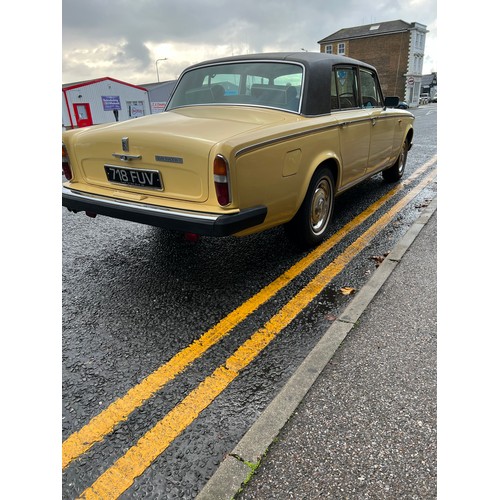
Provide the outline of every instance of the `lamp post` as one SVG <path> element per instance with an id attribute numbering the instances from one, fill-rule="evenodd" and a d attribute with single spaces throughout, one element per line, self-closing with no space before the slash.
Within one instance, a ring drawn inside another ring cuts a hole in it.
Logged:
<path id="1" fill-rule="evenodd" d="M 157 79 L 158 83 L 160 81 L 159 79 L 158 62 L 163 60 L 167 60 L 169 58 L 161 58 L 156 60 L 156 65 Z"/>

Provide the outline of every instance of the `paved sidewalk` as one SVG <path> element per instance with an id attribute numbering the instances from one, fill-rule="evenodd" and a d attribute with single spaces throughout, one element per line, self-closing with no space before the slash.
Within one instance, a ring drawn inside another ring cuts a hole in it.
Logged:
<path id="1" fill-rule="evenodd" d="M 437 293 L 436 287 L 437 203 L 435 198 L 389 255 L 345 311 L 330 328 L 283 389 L 238 444 L 198 496 L 198 500 L 252 499 L 360 499 L 364 498 L 405 499 L 432 499 L 437 497 L 436 391 Z"/>

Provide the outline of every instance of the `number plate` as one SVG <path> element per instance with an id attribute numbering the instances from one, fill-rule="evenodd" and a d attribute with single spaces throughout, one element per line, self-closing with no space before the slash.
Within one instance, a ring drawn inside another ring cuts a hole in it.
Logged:
<path id="1" fill-rule="evenodd" d="M 158 190 L 162 190 L 163 188 L 161 176 L 158 170 L 135 169 L 124 167 L 120 167 L 108 165 L 104 166 L 107 178 L 109 182 L 125 185 Z"/>

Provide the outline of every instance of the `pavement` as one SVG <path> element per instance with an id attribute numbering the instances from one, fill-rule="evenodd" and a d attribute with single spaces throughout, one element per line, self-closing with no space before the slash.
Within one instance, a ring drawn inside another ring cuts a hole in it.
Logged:
<path id="1" fill-rule="evenodd" d="M 432 499 L 437 498 L 437 252 L 437 198 L 434 198 L 378 268 L 369 281 L 355 296 L 351 303 L 332 325 L 280 392 L 223 462 L 198 496 L 196 500 L 302 499 Z"/>

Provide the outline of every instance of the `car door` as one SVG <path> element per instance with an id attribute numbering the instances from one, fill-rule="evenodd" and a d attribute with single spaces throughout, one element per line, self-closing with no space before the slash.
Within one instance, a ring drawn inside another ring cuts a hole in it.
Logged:
<path id="1" fill-rule="evenodd" d="M 332 116 L 338 120 L 339 128 L 340 155 L 342 160 L 342 170 L 339 188 L 343 189 L 353 184 L 365 174 L 369 155 L 371 129 L 370 112 L 360 107 L 359 99 L 357 67 L 337 66 L 333 68 L 331 88 L 331 102 Z"/>
<path id="2" fill-rule="evenodd" d="M 396 120 L 392 111 L 385 108 L 376 73 L 370 70 L 364 68 L 360 68 L 360 90 L 362 107 L 369 113 L 371 124 L 371 133 L 370 148 L 366 172 L 373 173 L 389 165 L 391 158 L 394 140 Z"/>

